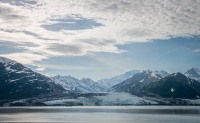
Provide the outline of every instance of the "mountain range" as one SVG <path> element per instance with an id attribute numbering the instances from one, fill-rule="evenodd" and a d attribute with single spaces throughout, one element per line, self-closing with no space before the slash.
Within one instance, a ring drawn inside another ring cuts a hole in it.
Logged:
<path id="1" fill-rule="evenodd" d="M 154 82 L 149 83 L 149 85 L 144 87 L 142 91 L 153 94 L 163 97 L 172 98 L 181 98 L 196 99 L 200 98 L 200 83 L 197 81 L 193 79 L 191 79 L 183 74 L 178 72 L 179 73 L 174 73 L 159 80 Z"/>
<path id="2" fill-rule="evenodd" d="M 116 85 L 109 89 L 109 91 L 113 92 L 128 92 L 138 96 L 158 97 L 158 98 L 162 97 L 167 98 L 179 98 L 198 99 L 200 96 L 200 83 L 197 81 L 193 79 L 191 79 L 183 74 L 178 72 L 178 73 L 169 74 L 168 76 L 162 77 L 158 74 L 153 73 L 155 72 L 149 71 L 143 71 L 143 72 L 136 74 L 132 77 Z"/>
<path id="3" fill-rule="evenodd" d="M 197 68 L 192 68 L 187 71 L 183 74 L 178 72 L 170 74 L 164 71 L 138 70 L 133 70 L 120 75 L 115 76 L 111 78 L 106 79 L 102 79 L 96 82 L 89 78 L 77 79 L 71 76 L 62 76 L 58 75 L 50 78 L 39 73 L 35 72 L 19 63 L 15 61 L 2 57 L 0 57 L 0 101 L 22 99 L 44 97 L 43 99 L 49 96 L 53 98 L 63 97 L 68 98 L 70 96 L 65 94 L 72 94 L 77 98 L 77 94 L 81 96 L 87 96 L 91 93 L 96 93 L 95 95 L 103 96 L 107 93 L 119 92 L 122 93 L 127 93 L 141 97 L 165 98 L 190 99 L 198 99 L 200 96 L 200 70 Z M 115 93 L 110 95 L 116 95 Z M 100 97 L 97 98 L 100 99 Z"/>
<path id="4" fill-rule="evenodd" d="M 149 83 L 160 80 L 161 78 L 166 77 L 162 75 L 157 72 L 149 70 L 145 70 L 147 71 L 142 71 L 136 74 L 130 78 L 116 85 L 115 85 L 109 89 L 109 91 L 122 92 L 127 92 L 132 93 L 136 95 L 140 95 L 139 94 L 143 88 L 143 87 L 148 85 Z"/>
<path id="5" fill-rule="evenodd" d="M 139 70 L 131 70 L 133 71 L 129 71 L 120 75 L 117 75 L 111 78 L 107 78 L 99 80 L 96 82 L 106 87 L 107 88 L 109 88 L 115 85 L 120 83 L 125 80 L 130 78 L 137 73 L 141 71 Z"/>
<path id="6" fill-rule="evenodd" d="M 99 84 L 93 81 L 92 79 L 88 78 L 77 79 L 71 76 L 62 76 L 58 75 L 51 78 L 56 84 L 57 84 L 61 85 L 67 92 L 82 93 L 87 93 L 98 92 L 102 92 L 106 91 L 106 88 Z"/>

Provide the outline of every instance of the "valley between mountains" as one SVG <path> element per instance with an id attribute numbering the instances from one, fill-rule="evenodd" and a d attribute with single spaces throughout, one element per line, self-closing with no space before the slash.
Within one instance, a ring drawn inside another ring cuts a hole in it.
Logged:
<path id="1" fill-rule="evenodd" d="M 58 76 L 48 77 L 36 72 L 13 60 L 4 57 L 0 57 L 0 105 L 3 106 L 86 106 L 99 106 L 110 105 L 108 106 L 117 105 L 200 105 L 200 69 L 196 68 L 192 68 L 184 73 L 176 72 L 178 73 L 169 73 L 165 71 L 139 70 L 134 70 L 109 78 L 103 79 L 96 81 L 96 82 L 89 78 L 78 79 L 68 75 L 64 76 L 56 75 Z"/>

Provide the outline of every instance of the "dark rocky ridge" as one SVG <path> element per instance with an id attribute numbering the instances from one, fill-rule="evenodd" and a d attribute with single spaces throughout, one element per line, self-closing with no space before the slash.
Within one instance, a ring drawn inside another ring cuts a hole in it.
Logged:
<path id="1" fill-rule="evenodd" d="M 6 58 L 0 57 L 0 94 L 0 100 L 13 99 L 18 99 L 29 98 L 38 96 L 53 95 L 62 94 L 65 90 L 60 86 L 55 84 L 52 80 L 45 76 L 38 73 L 34 72 L 30 69 L 26 67 L 25 67 L 21 64 Z"/>

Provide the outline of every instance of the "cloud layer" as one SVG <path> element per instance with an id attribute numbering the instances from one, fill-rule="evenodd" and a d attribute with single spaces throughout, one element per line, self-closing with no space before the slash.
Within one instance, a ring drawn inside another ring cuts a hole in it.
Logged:
<path id="1" fill-rule="evenodd" d="M 0 46 L 4 44 L 16 47 L 12 50 L 2 51 L 0 53 L 5 56 L 13 58 L 25 64 L 29 64 L 56 56 L 80 56 L 95 52 L 103 52 L 120 53 L 125 51 L 119 49 L 116 45 L 121 45 L 133 42 L 147 42 L 156 39 L 166 39 L 171 37 L 200 35 L 200 0 L 130 0 L 56 0 L 52 1 L 48 0 L 0 0 Z"/>

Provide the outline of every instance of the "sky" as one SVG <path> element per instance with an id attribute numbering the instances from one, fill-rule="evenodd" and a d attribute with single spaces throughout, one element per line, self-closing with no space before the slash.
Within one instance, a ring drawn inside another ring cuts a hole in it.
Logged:
<path id="1" fill-rule="evenodd" d="M 15 60 L 36 71 L 48 75 L 70 75 L 78 78 L 85 77 L 89 77 L 95 80 L 110 77 L 128 71 L 135 69 L 144 70 L 142 69 L 165 70 L 169 72 L 184 72 L 192 67 L 200 67 L 200 0 L 0 0 L 0 56 L 6 57 Z"/>

